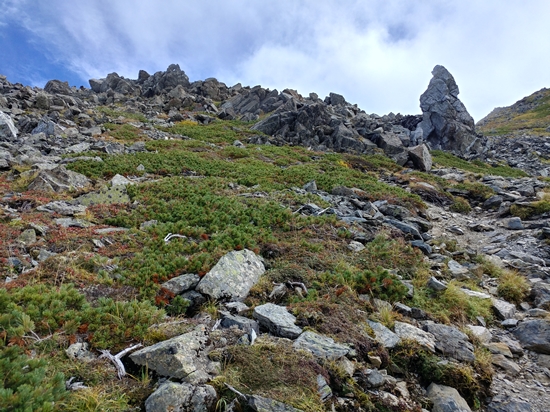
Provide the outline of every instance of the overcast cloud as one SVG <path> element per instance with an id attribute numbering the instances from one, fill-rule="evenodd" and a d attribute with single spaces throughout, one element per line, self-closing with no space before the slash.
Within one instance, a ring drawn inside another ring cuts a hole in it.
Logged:
<path id="1" fill-rule="evenodd" d="M 462 0 L 458 1 L 436 0 L 345 0 L 279 0 L 270 2 L 255 0 L 86 0 L 71 2 L 64 0 L 0 0 L 0 73 L 7 75 L 9 81 L 42 86 L 51 78 L 67 80 L 72 84 L 89 86 L 86 80 L 113 72 L 134 79 L 140 69 L 153 73 L 177 62 L 193 81 L 214 77 L 230 86 L 238 82 L 278 89 L 294 88 L 304 95 L 314 91 L 323 97 L 330 92 L 339 93 L 369 113 L 420 113 L 418 98 L 426 88 L 434 65 L 442 64 L 453 74 L 461 90 L 460 97 L 476 121 L 498 106 L 505 106 L 550 84 L 550 23 L 550 3 L 546 0 Z"/>

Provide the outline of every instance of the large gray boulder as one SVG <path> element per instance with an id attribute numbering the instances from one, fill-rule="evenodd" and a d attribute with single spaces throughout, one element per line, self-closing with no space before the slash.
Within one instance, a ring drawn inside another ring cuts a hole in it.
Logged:
<path id="1" fill-rule="evenodd" d="M 336 360 L 345 356 L 350 352 L 350 347 L 336 343 L 333 339 L 311 331 L 306 331 L 300 335 L 293 345 L 294 349 L 302 349 L 310 352 L 317 357 L 330 360 Z"/>
<path id="2" fill-rule="evenodd" d="M 514 334 L 521 343 L 524 348 L 536 352 L 546 354 L 550 354 L 550 321 L 545 319 L 538 319 L 534 320 L 529 320 L 521 322 L 513 331 Z"/>
<path id="3" fill-rule="evenodd" d="M 550 284 L 543 282 L 537 282 L 531 290 L 531 297 L 535 305 L 539 308 L 547 310 L 550 310 Z"/>
<path id="4" fill-rule="evenodd" d="M 422 328 L 426 331 L 434 335 L 436 340 L 435 347 L 438 352 L 458 360 L 473 363 L 475 360 L 474 349 L 473 345 L 469 342 L 468 336 L 456 328 L 451 326 L 441 324 L 429 323 Z"/>
<path id="5" fill-rule="evenodd" d="M 444 66 L 436 65 L 432 72 L 433 76 L 426 91 L 420 96 L 420 104 L 423 114 L 423 118 L 413 134 L 413 140 L 418 144 L 426 141 L 432 150 L 437 149 L 451 151 L 458 155 L 463 156 L 481 153 L 481 142 L 475 132 L 474 121 L 463 104 L 458 98 L 459 89 L 453 77 Z"/>
<path id="6" fill-rule="evenodd" d="M 207 356 L 206 347 L 208 339 L 204 325 L 199 325 L 195 330 L 142 349 L 131 354 L 130 357 L 133 362 L 139 365 L 145 366 L 163 376 L 171 377 L 182 380 L 187 383 L 196 384 L 205 383 L 211 379 L 210 375 L 216 373 L 216 364 L 210 361 Z"/>
<path id="7" fill-rule="evenodd" d="M 72 94 L 73 91 L 66 80 L 65 82 L 58 80 L 51 80 L 46 83 L 44 90 L 45 91 L 52 94 L 57 94 L 68 95 Z"/>
<path id="8" fill-rule="evenodd" d="M 0 140 L 13 141 L 17 136 L 17 130 L 10 116 L 0 111 Z"/>
<path id="9" fill-rule="evenodd" d="M 196 288 L 197 291 L 214 299 L 219 299 L 242 300 L 247 296 L 251 288 L 265 271 L 264 265 L 260 258 L 250 250 L 245 249 L 241 251 L 234 251 L 230 252 L 221 258 L 218 262 L 201 280 Z"/>
<path id="10" fill-rule="evenodd" d="M 166 382 L 159 387 L 156 391 L 149 396 L 145 402 L 145 408 L 146 412 L 164 412 L 168 411 L 177 412 L 209 412 L 217 400 L 217 395 L 215 389 L 209 385 L 205 385 L 195 386 L 185 383 Z"/>
<path id="11" fill-rule="evenodd" d="M 471 412 L 471 410 L 467 403 L 460 395 L 456 389 L 443 385 L 432 383 L 427 390 L 427 395 L 432 401 L 434 405 L 431 412 Z"/>
<path id="12" fill-rule="evenodd" d="M 420 345 L 434 353 L 435 351 L 435 339 L 434 335 L 428 332 L 422 330 L 414 326 L 407 323 L 396 321 L 394 325 L 394 329 L 396 334 L 400 339 L 405 340 L 411 340 L 416 342 Z"/>
<path id="13" fill-rule="evenodd" d="M 382 324 L 374 321 L 367 320 L 368 326 L 373 330 L 375 335 L 375 339 L 382 344 L 385 348 L 390 349 L 395 347 L 399 344 L 401 340 L 398 335 L 393 332 Z"/>
<path id="14" fill-rule="evenodd" d="M 51 170 L 41 170 L 38 174 L 31 182 L 28 186 L 28 190 L 33 190 L 51 192 L 77 191 L 85 188 L 90 185 L 90 180 L 85 176 L 79 173 L 67 169 L 63 166 L 59 166 Z"/>
<path id="15" fill-rule="evenodd" d="M 412 162 L 416 168 L 422 171 L 430 171 L 433 163 L 431 155 L 428 148 L 425 144 L 421 144 L 416 146 L 408 148 L 409 153 L 409 157 Z"/>
<path id="16" fill-rule="evenodd" d="M 180 68 L 179 64 L 171 64 L 164 72 L 160 71 L 149 77 L 144 81 L 142 87 L 143 93 L 146 97 L 150 97 L 169 91 L 179 85 L 183 86 L 185 88 L 189 87 L 190 84 L 188 76 Z"/>
<path id="17" fill-rule="evenodd" d="M 288 311 L 285 307 L 270 303 L 258 306 L 254 310 L 253 316 L 259 323 L 259 325 L 269 330 L 273 335 L 293 339 L 297 338 L 302 332 L 301 328 L 295 325 L 296 317 L 290 313 Z"/>

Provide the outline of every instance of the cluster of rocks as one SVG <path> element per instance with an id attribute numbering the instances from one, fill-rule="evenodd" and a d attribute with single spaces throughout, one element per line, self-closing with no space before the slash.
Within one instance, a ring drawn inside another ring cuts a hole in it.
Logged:
<path id="1" fill-rule="evenodd" d="M 103 79 L 90 79 L 91 89 L 69 87 L 68 83 L 55 80 L 49 81 L 43 89 L 9 83 L 5 77 L 0 76 L 0 167 L 5 169 L 14 164 L 22 164 L 50 163 L 59 161 L 58 156 L 95 150 L 113 154 L 143 150 L 143 145 L 127 146 L 103 140 L 104 124 L 110 120 L 103 112 L 95 110 L 100 105 L 122 104 L 125 110 L 143 114 L 149 123 L 133 122 L 147 137 L 155 139 L 172 137 L 157 130 L 159 126 L 169 126 L 176 122 L 190 118 L 205 124 L 215 119 L 254 121 L 261 115 L 268 115 L 251 128 L 262 133 L 250 138 L 250 143 L 303 145 L 316 150 L 361 153 L 382 152 L 401 165 L 408 165 L 423 170 L 431 170 L 431 158 L 428 148 L 450 150 L 462 156 L 482 153 L 480 141 L 473 131 L 473 121 L 458 98 L 458 88 L 449 72 L 441 66 L 435 66 L 433 79 L 421 99 L 422 116 L 384 115 L 368 114 L 346 101 L 343 96 L 331 92 L 323 101 L 313 92 L 307 98 L 292 90 L 286 89 L 281 92 L 256 86 L 251 88 L 238 85 L 229 87 L 213 78 L 191 82 L 178 65 L 170 65 L 167 70 L 150 75 L 141 70 L 137 80 L 126 79 L 113 72 Z"/>

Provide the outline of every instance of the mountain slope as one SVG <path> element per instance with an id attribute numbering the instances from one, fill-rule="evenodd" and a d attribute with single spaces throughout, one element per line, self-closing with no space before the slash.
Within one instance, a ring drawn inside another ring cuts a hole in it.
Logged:
<path id="1" fill-rule="evenodd" d="M 550 135 L 550 89 L 543 88 L 508 107 L 502 107 L 496 108 L 488 115 L 476 124 L 477 131 L 487 135 L 503 135 L 512 133 L 523 132 L 546 135 Z"/>

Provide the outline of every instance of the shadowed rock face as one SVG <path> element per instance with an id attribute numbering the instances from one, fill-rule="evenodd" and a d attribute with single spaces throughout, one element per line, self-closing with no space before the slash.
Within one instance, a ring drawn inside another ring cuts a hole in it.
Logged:
<path id="1" fill-rule="evenodd" d="M 458 98 L 459 89 L 453 77 L 444 66 L 436 65 L 432 72 L 433 76 L 426 91 L 420 96 L 420 104 L 423 114 L 423 119 L 418 125 L 414 133 L 414 138 L 418 142 L 427 142 L 431 149 L 447 150 L 461 156 L 466 156 L 479 153 L 481 149 L 481 143 L 475 132 L 474 121 L 463 104 Z"/>

